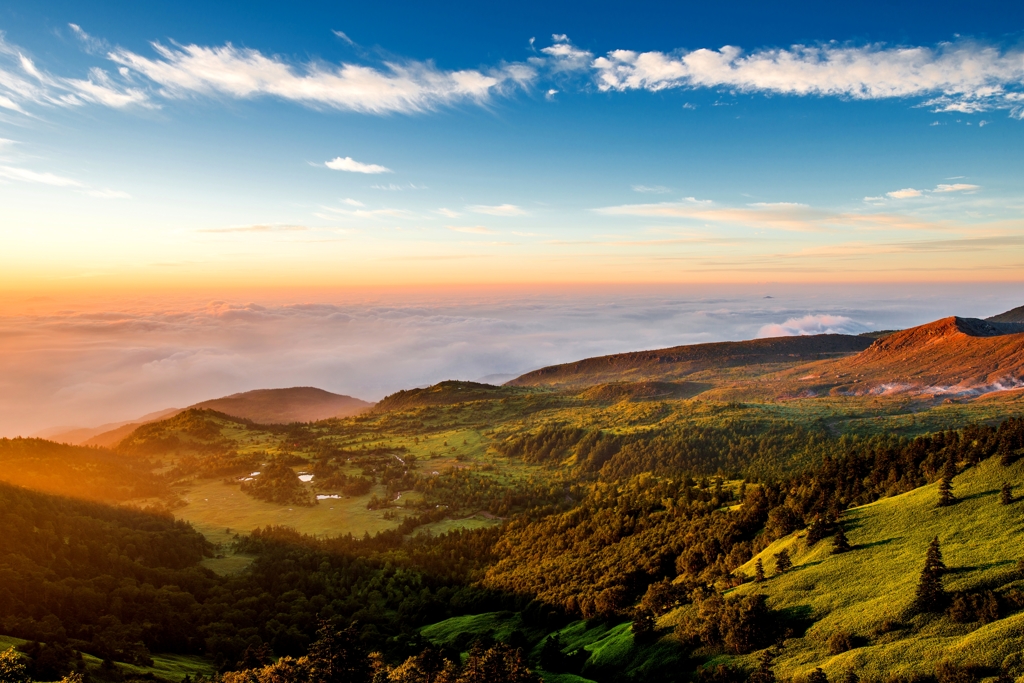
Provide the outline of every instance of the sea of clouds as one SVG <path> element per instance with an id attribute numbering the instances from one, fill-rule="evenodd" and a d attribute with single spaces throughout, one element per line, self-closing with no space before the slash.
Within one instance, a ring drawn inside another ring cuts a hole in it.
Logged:
<path id="1" fill-rule="evenodd" d="M 697 286 L 468 292 L 397 292 L 360 296 L 324 293 L 287 300 L 271 297 L 233 300 L 114 300 L 75 307 L 21 306 L 20 313 L 0 316 L 0 436 L 26 435 L 58 426 L 95 426 L 250 389 L 297 386 L 313 386 L 374 401 L 392 392 L 448 379 L 483 380 L 499 383 L 537 367 L 598 355 L 703 342 L 818 333 L 852 333 L 912 326 L 951 314 L 984 317 L 1024 304 L 1024 287 L 1000 285 L 914 286 L 760 286 Z"/>

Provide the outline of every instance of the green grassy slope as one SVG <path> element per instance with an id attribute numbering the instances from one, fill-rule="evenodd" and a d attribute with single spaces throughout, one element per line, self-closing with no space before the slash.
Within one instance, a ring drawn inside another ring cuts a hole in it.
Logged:
<path id="1" fill-rule="evenodd" d="M 853 669 L 862 677 L 885 679 L 895 675 L 930 674 L 942 658 L 960 665 L 998 667 L 1008 655 L 1024 651 L 1024 613 L 1017 613 L 983 626 L 978 623 L 958 624 L 943 616 L 907 616 L 930 540 L 938 535 L 949 574 L 945 578 L 946 591 L 967 591 L 992 586 L 1024 588 L 1024 582 L 1016 580 L 1016 562 L 1024 553 L 1024 500 L 1005 506 L 1000 504 L 1000 487 L 1005 480 L 1015 484 L 1019 495 L 1024 483 L 1024 461 L 1004 468 L 994 457 L 956 477 L 953 487 L 960 502 L 948 508 L 936 508 L 937 484 L 848 511 L 843 519 L 849 540 L 856 548 L 851 552 L 832 556 L 830 538 L 808 549 L 804 531 L 776 541 L 739 570 L 752 578 L 756 561 L 760 557 L 770 576 L 775 554 L 785 547 L 794 555 L 794 569 L 760 584 L 748 583 L 735 589 L 734 594 L 765 592 L 772 608 L 805 615 L 814 622 L 803 635 L 788 640 L 775 669 L 780 676 L 806 674 L 819 665 L 833 678 Z M 838 655 L 829 654 L 827 640 L 836 631 L 853 634 L 862 646 Z M 881 633 L 887 620 L 903 626 L 888 633 Z M 737 659 L 752 667 L 754 656 Z M 663 622 L 670 623 L 675 615 L 668 615 Z"/>

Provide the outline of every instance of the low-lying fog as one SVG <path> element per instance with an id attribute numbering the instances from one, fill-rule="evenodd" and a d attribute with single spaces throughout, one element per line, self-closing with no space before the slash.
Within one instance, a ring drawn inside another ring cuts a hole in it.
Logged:
<path id="1" fill-rule="evenodd" d="M 139 417 L 145 413 L 257 388 L 313 386 L 374 401 L 389 393 L 450 378 L 502 382 L 533 368 L 597 355 L 711 341 L 826 332 L 854 333 L 911 326 L 949 315 L 984 317 L 1024 304 L 1024 286 L 988 285 L 683 286 L 503 291 L 363 294 L 358 301 L 349 293 L 220 300 L 124 300 L 75 306 L 44 300 L 8 301 L 19 313 L 0 317 L 0 436 L 28 435 L 55 426 L 91 426 Z"/>

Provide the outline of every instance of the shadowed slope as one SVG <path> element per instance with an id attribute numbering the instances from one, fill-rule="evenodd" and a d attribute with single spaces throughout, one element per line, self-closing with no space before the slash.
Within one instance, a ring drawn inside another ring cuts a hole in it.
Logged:
<path id="1" fill-rule="evenodd" d="M 1024 323 L 1024 306 L 1018 307 L 992 317 L 986 318 L 986 321 L 998 323 Z"/>
<path id="2" fill-rule="evenodd" d="M 869 347 L 873 340 L 866 337 L 832 334 L 793 337 L 784 337 L 735 342 L 721 342 L 691 345 L 655 350 L 610 355 L 542 368 L 523 375 L 509 382 L 505 386 L 547 386 L 572 388 L 619 381 L 664 380 L 680 379 L 704 371 L 745 366 L 788 364 L 833 358 L 859 352 Z"/>

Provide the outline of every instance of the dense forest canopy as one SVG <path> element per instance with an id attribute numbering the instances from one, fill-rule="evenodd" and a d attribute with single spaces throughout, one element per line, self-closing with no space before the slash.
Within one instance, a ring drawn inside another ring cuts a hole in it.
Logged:
<path id="1" fill-rule="evenodd" d="M 219 671 L 259 670 L 275 657 L 306 657 L 325 619 L 344 628 L 363 653 L 378 653 L 377 674 L 396 680 L 434 680 L 428 676 L 399 679 L 394 671 L 435 666 L 435 675 L 470 650 L 512 669 L 583 673 L 595 680 L 688 679 L 713 652 L 742 654 L 763 648 L 805 626 L 797 615 L 774 611 L 763 595 L 730 598 L 728 590 L 751 579 L 738 569 L 771 544 L 802 528 L 812 543 L 836 534 L 846 509 L 916 489 L 992 459 L 1009 465 L 1024 450 L 1024 420 L 1008 419 L 995 427 L 979 424 L 914 438 L 833 436 L 797 425 L 736 420 L 701 426 L 672 425 L 639 433 L 547 424 L 529 431 L 496 431 L 491 442 L 498 456 L 541 467 L 546 476 L 506 481 L 483 469 L 455 468 L 427 476 L 412 473 L 408 449 L 365 437 L 363 418 L 318 428 L 274 427 L 280 440 L 304 445 L 311 457 L 294 461 L 346 487 L 393 482 L 388 491 L 417 490 L 424 501 L 395 528 L 361 536 L 313 537 L 283 526 L 269 526 L 235 538 L 233 551 L 255 558 L 246 571 L 218 576 L 199 562 L 217 552 L 202 535 L 161 508 L 132 509 L 55 496 L 12 485 L 0 484 L 0 515 L 6 531 L 0 555 L 0 632 L 32 642 L 34 676 L 53 679 L 76 669 L 76 651 L 107 660 L 146 666 L 156 652 L 209 656 Z M 178 477 L 246 471 L 269 458 L 268 476 L 250 496 L 282 497 L 292 505 L 310 500 L 287 460 L 266 451 L 217 453 L 201 445 L 226 440 L 216 415 L 193 410 L 171 420 L 190 443 L 185 454 L 151 478 L 156 491 Z M 174 453 L 174 449 L 145 453 L 153 441 L 168 443 L 166 427 L 148 425 L 114 453 L 19 440 L 0 443 L 11 463 L 69 453 L 73 468 L 86 461 L 101 482 L 103 466 Z M 649 656 L 641 665 L 588 665 L 550 634 L 580 619 L 630 633 L 634 659 Z M 484 613 L 515 615 L 517 625 L 497 641 L 485 632 L 430 655 L 424 626 Z M 505 524 L 432 535 L 413 532 L 444 518 L 457 505 L 506 517 Z M 957 597 L 957 614 L 973 614 L 995 599 L 997 618 L 1017 613 L 1013 598 Z M 359 448 L 318 437 L 340 431 L 365 439 Z M 682 615 L 668 637 L 657 620 L 676 610 Z M 89 674 L 102 678 L 117 669 L 98 669 Z M 444 421 L 465 417 L 440 411 Z M 246 436 L 253 426 L 234 421 Z M 153 472 L 135 464 L 127 472 Z"/>

